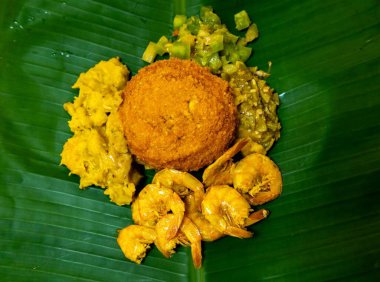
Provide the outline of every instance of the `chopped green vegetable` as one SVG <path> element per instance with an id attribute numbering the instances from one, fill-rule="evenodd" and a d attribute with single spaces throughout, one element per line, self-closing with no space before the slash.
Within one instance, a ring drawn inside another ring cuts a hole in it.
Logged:
<path id="1" fill-rule="evenodd" d="M 216 52 L 220 51 L 224 49 L 224 47 L 223 43 L 224 39 L 223 35 L 214 33 L 207 37 L 205 37 L 205 44 L 209 46 L 211 52 Z"/>
<path id="2" fill-rule="evenodd" d="M 245 61 L 250 57 L 252 50 L 252 48 L 241 46 L 237 46 L 237 52 L 239 56 L 240 61 Z"/>
<path id="3" fill-rule="evenodd" d="M 222 62 L 218 54 L 216 53 L 214 53 L 210 58 L 208 64 L 210 67 L 212 71 L 217 70 L 222 67 Z"/>
<path id="4" fill-rule="evenodd" d="M 152 63 L 157 55 L 157 53 L 156 44 L 153 42 L 149 42 L 149 43 L 143 54 L 142 58 L 145 62 Z"/>
<path id="5" fill-rule="evenodd" d="M 237 71 L 238 69 L 235 64 L 226 64 L 224 65 L 223 66 L 223 73 L 225 73 L 229 75 L 230 75 Z"/>
<path id="6" fill-rule="evenodd" d="M 187 26 L 187 28 L 192 35 L 197 35 L 200 28 L 200 21 L 199 17 L 195 16 L 193 16 L 188 19 L 186 24 Z"/>
<path id="7" fill-rule="evenodd" d="M 244 10 L 242 10 L 242 11 L 234 15 L 234 18 L 237 31 L 238 30 L 242 30 L 248 27 L 250 27 L 249 26 L 251 22 L 249 17 L 246 11 Z"/>
<path id="8" fill-rule="evenodd" d="M 169 53 L 171 57 L 174 57 L 184 59 L 190 59 L 190 52 L 191 50 L 190 45 L 186 44 L 187 43 L 180 42 L 176 41 L 178 42 L 174 42 L 170 47 L 169 45 Z"/>
<path id="9" fill-rule="evenodd" d="M 206 14 L 210 13 L 214 12 L 213 11 L 212 7 L 208 6 L 202 6 L 200 9 L 200 17 L 204 22 L 204 20 L 206 16 Z"/>
<path id="10" fill-rule="evenodd" d="M 181 26 L 178 33 L 178 41 L 181 42 L 188 44 L 186 45 L 194 46 L 195 42 L 196 36 L 191 34 L 187 28 L 186 24 L 182 26 Z"/>
<path id="11" fill-rule="evenodd" d="M 250 42 L 257 38 L 259 35 L 258 29 L 256 24 L 254 23 L 251 25 L 250 25 L 246 33 L 245 38 L 246 42 Z"/>
<path id="12" fill-rule="evenodd" d="M 220 25 L 221 23 L 219 16 L 212 11 L 214 10 L 210 7 L 201 7 L 200 16 L 200 17 L 203 21 L 208 27 L 213 28 L 216 26 L 214 25 Z"/>
<path id="13" fill-rule="evenodd" d="M 156 44 L 156 50 L 157 54 L 161 56 L 168 51 L 167 50 L 166 44 L 170 43 L 169 42 L 168 38 L 164 36 L 162 36 Z"/>
<path id="14" fill-rule="evenodd" d="M 250 42 L 257 38 L 259 34 L 258 33 L 257 25 L 255 24 L 251 24 L 253 25 L 250 25 L 246 33 L 245 37 L 239 38 L 236 45 L 245 46 Z"/>
<path id="15" fill-rule="evenodd" d="M 150 61 L 155 54 L 162 55 L 168 52 L 171 57 L 176 57 L 185 59 L 189 58 L 194 60 L 203 66 L 209 67 L 212 72 L 216 74 L 221 74 L 224 64 L 230 64 L 240 61 L 245 62 L 250 56 L 252 52 L 251 48 L 245 45 L 258 36 L 257 26 L 254 24 L 250 24 L 250 20 L 247 14 L 244 10 L 235 15 L 235 19 L 240 27 L 244 26 L 249 27 L 244 37 L 240 38 L 229 31 L 225 25 L 221 23 L 219 16 L 215 13 L 211 7 L 202 7 L 200 10 L 200 16 L 192 16 L 188 18 L 183 15 L 176 15 L 173 21 L 175 38 L 170 41 L 165 37 L 161 37 L 154 47 L 152 45 L 149 53 L 145 54 L 144 59 Z M 152 55 L 147 58 L 150 53 Z"/>
<path id="16" fill-rule="evenodd" d="M 227 30 L 224 34 L 224 38 L 225 42 L 236 43 L 238 41 L 239 37 L 231 33 Z"/>
<path id="17" fill-rule="evenodd" d="M 174 17 L 173 24 L 174 29 L 178 29 L 180 27 L 184 24 L 186 23 L 187 17 L 184 15 L 177 15 Z"/>

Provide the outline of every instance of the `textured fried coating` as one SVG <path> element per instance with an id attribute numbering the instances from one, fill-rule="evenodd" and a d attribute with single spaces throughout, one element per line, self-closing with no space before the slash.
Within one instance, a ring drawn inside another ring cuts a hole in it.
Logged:
<path id="1" fill-rule="evenodd" d="M 124 91 L 124 100 L 119 110 L 127 142 L 131 152 L 136 156 L 139 161 L 154 169 L 173 168 L 184 171 L 195 171 L 211 163 L 224 152 L 234 138 L 237 124 L 237 117 L 236 108 L 227 82 L 209 72 L 209 70 L 189 60 L 171 59 L 158 61 L 140 70 L 127 85 Z"/>

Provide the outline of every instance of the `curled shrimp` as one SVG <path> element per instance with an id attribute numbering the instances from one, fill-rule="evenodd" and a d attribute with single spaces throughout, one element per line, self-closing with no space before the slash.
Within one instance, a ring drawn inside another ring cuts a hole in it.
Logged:
<path id="1" fill-rule="evenodd" d="M 176 245 L 180 243 L 180 244 L 191 247 L 192 256 L 194 265 L 196 268 L 200 268 L 202 260 L 201 247 L 201 236 L 199 231 L 195 224 L 191 220 L 185 216 L 183 219 L 180 229 L 178 233 L 174 238 L 168 239 L 166 235 L 168 229 L 172 228 L 174 219 L 173 214 L 168 214 L 159 221 L 156 226 L 156 232 L 157 236 L 155 242 L 156 245 L 159 250 L 165 257 L 169 257 L 175 253 L 175 249 Z"/>
<path id="2" fill-rule="evenodd" d="M 149 249 L 151 244 L 155 241 L 156 237 L 156 233 L 154 229 L 148 227 L 136 225 L 131 225 L 118 232 L 117 242 L 125 256 L 132 261 L 137 262 L 135 263 L 140 264 L 143 259 L 146 255 L 147 250 Z"/>
<path id="3" fill-rule="evenodd" d="M 175 226 L 176 222 L 176 220 L 175 215 L 171 214 L 167 214 L 159 221 L 155 227 L 156 232 L 157 236 L 155 242 L 155 244 L 159 250 L 166 258 L 172 257 L 170 256 L 176 252 L 174 250 L 178 242 L 178 240 L 176 236 L 172 237 L 173 238 L 168 238 L 167 234 L 171 232 L 173 232 L 173 226 Z"/>
<path id="4" fill-rule="evenodd" d="M 173 189 L 177 194 L 183 197 L 189 195 L 191 190 L 194 194 L 196 202 L 200 205 L 200 204 L 203 199 L 204 195 L 204 191 L 203 184 L 195 177 L 189 173 L 180 171 L 173 169 L 163 169 L 155 174 L 154 179 L 153 177 L 152 183 L 161 185 L 162 186 Z"/>
<path id="5" fill-rule="evenodd" d="M 173 214 L 174 220 L 172 220 L 173 225 L 166 235 L 169 239 L 174 237 L 179 229 L 183 218 L 185 209 L 184 204 L 179 196 L 172 189 L 155 184 L 149 184 L 143 188 L 132 205 L 132 217 L 135 223 L 141 225 L 149 227 L 153 227 L 166 215 L 170 212 Z"/>
<path id="6" fill-rule="evenodd" d="M 204 216 L 196 203 L 193 195 L 190 195 L 185 198 L 186 216 L 191 219 L 194 224 L 196 225 L 201 235 L 202 240 L 205 241 L 214 241 L 224 236 L 224 234 L 217 229 L 216 230 L 215 226 L 210 223 Z"/>
<path id="7" fill-rule="evenodd" d="M 261 205 L 278 197 L 282 191 L 282 179 L 280 171 L 276 164 L 268 157 L 261 154 L 255 153 L 245 157 L 236 164 L 233 173 L 233 187 L 246 196 L 251 205 Z"/>
<path id="8" fill-rule="evenodd" d="M 249 143 L 249 138 L 239 140 L 212 164 L 205 169 L 203 176 L 203 181 L 206 186 L 215 185 L 232 185 L 236 189 L 248 200 L 251 205 L 261 205 L 278 197 L 282 191 L 282 179 L 280 171 L 276 164 L 268 157 L 262 154 L 256 153 L 251 153 L 236 163 L 233 162 L 232 158 L 240 151 L 244 150 L 248 147 L 253 145 Z"/>
<path id="9" fill-rule="evenodd" d="M 186 216 L 192 220 L 192 221 L 197 227 L 200 232 L 203 241 L 214 241 L 224 236 L 224 234 L 217 229 L 207 220 L 200 210 L 197 209 L 193 199 L 191 195 L 186 197 L 185 203 L 186 211 Z M 250 214 L 246 220 L 245 227 L 247 227 L 257 223 L 262 220 L 268 217 L 269 211 L 265 209 L 260 209 Z"/>
<path id="10" fill-rule="evenodd" d="M 250 210 L 250 205 L 242 195 L 235 189 L 227 185 L 216 185 L 208 188 L 208 190 L 202 203 L 202 212 L 205 216 L 205 218 L 221 232 L 224 234 L 240 238 L 247 238 L 252 237 L 252 233 L 245 229 Z"/>
<path id="11" fill-rule="evenodd" d="M 235 165 L 232 159 L 237 153 L 241 151 L 244 146 L 249 142 L 248 138 L 240 139 L 230 148 L 221 156 L 213 163 L 207 167 L 204 171 L 202 178 L 203 182 L 207 188 L 212 185 L 231 185 L 233 182 L 232 175 Z"/>

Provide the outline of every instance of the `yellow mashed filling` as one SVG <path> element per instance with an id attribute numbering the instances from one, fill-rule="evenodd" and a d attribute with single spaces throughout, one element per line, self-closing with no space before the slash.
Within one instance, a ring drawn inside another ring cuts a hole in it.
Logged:
<path id="1" fill-rule="evenodd" d="M 117 110 L 122 101 L 122 93 L 128 79 L 129 71 L 117 58 L 113 58 L 108 61 L 102 61 L 86 72 L 81 74 L 72 88 L 79 88 L 79 95 L 75 98 L 73 103 L 69 102 L 64 105 L 64 109 L 71 115 L 69 126 L 74 135 L 65 143 L 61 156 L 61 164 L 67 166 L 71 173 L 80 176 L 80 189 L 93 185 L 105 188 L 104 194 L 109 195 L 111 201 L 119 205 L 131 204 L 135 190 L 135 186 L 142 176 L 132 167 L 133 159 L 128 150 L 121 123 Z"/>

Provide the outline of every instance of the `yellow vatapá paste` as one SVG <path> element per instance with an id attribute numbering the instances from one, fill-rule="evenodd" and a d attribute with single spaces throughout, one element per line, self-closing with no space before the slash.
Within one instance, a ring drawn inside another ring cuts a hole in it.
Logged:
<path id="1" fill-rule="evenodd" d="M 109 195 L 111 201 L 119 205 L 131 204 L 135 190 L 135 186 L 142 176 L 132 167 L 133 158 L 129 152 L 117 110 L 122 101 L 122 92 L 128 80 L 129 72 L 126 66 L 121 63 L 118 58 L 113 58 L 108 61 L 102 61 L 85 73 L 81 74 L 72 88 L 79 88 L 79 95 L 75 98 L 73 103 L 69 102 L 64 105 L 64 109 L 71 115 L 69 126 L 74 135 L 65 143 L 61 156 L 61 164 L 65 165 L 70 170 L 70 174 L 80 175 L 80 189 L 93 185 L 99 186 L 106 189 L 104 194 Z"/>

